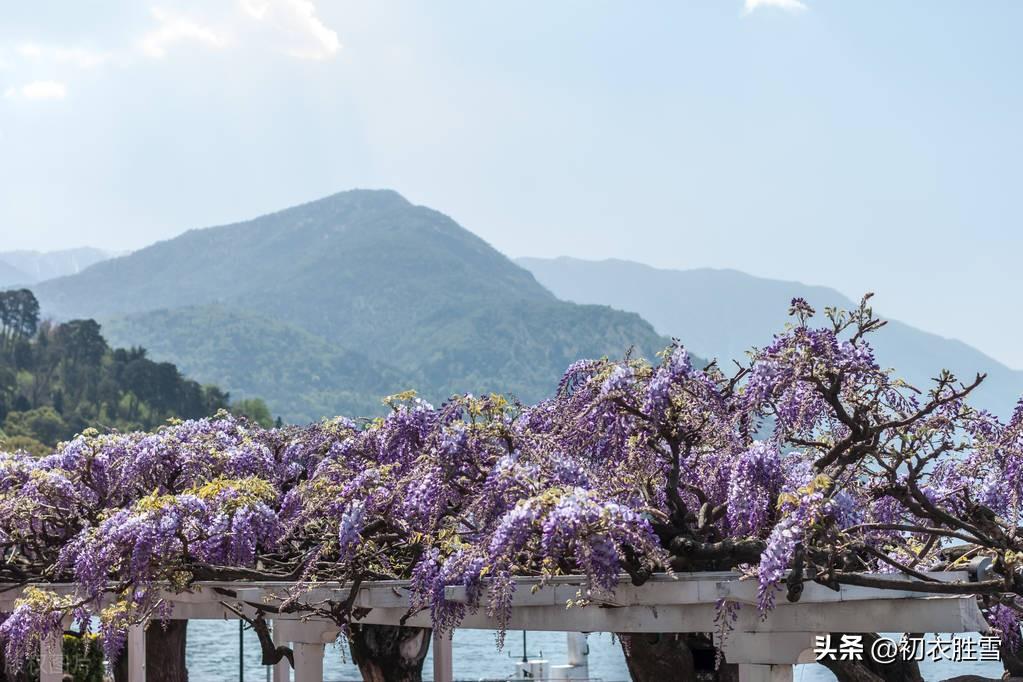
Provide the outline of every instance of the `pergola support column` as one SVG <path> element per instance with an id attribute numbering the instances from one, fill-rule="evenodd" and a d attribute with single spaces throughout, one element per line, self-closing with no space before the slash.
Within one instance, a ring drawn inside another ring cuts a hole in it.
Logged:
<path id="1" fill-rule="evenodd" d="M 294 646 L 295 668 L 295 682 L 323 682 L 323 665 L 324 643 L 314 643 L 296 642 Z"/>
<path id="2" fill-rule="evenodd" d="M 128 670 L 128 682 L 146 682 L 146 624 L 137 624 L 129 626 L 127 642 Z"/>
<path id="3" fill-rule="evenodd" d="M 452 645 L 453 635 L 453 631 L 443 635 L 438 629 L 433 629 L 433 676 L 434 682 L 452 682 L 453 678 L 453 650 Z"/>
<path id="4" fill-rule="evenodd" d="M 280 662 L 274 665 L 272 678 L 273 682 L 290 682 L 290 664 L 286 658 L 282 658 Z M 272 621 L 271 625 L 273 641 L 276 646 L 289 646 L 290 642 L 284 635 L 284 627 L 280 621 Z"/>
<path id="5" fill-rule="evenodd" d="M 739 682 L 793 682 L 793 666 L 785 664 L 769 665 L 745 664 L 738 664 Z"/>
<path id="6" fill-rule="evenodd" d="M 57 632 L 48 636 L 41 642 L 40 651 L 40 682 L 61 682 L 63 675 L 63 632 Z"/>

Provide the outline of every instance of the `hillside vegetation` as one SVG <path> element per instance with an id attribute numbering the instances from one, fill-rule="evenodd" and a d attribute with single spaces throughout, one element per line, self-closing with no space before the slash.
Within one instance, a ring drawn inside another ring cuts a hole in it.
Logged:
<path id="1" fill-rule="evenodd" d="M 435 402 L 460 392 L 504 391 L 530 402 L 550 395 L 566 366 L 580 357 L 622 356 L 630 351 L 650 358 L 668 342 L 637 315 L 594 305 L 579 305 L 558 300 L 526 271 L 445 215 L 425 207 L 413 205 L 395 192 L 354 190 L 236 224 L 191 231 L 126 256 L 99 263 L 76 275 L 52 280 L 36 287 L 45 313 L 61 318 L 92 317 L 102 321 L 115 343 L 149 347 L 155 357 L 177 363 L 188 375 L 220 384 L 237 396 L 260 396 L 288 421 L 305 421 L 336 413 L 377 414 L 382 395 L 413 387 Z"/>
<path id="2" fill-rule="evenodd" d="M 89 427 L 111 430 L 153 429 L 173 417 L 196 418 L 215 414 L 218 410 L 230 407 L 269 426 L 271 419 L 266 407 L 257 399 L 230 406 L 230 395 L 219 388 L 183 377 L 175 365 L 150 359 L 144 347 L 111 348 L 102 335 L 100 325 L 92 319 L 77 319 L 58 324 L 40 320 L 38 303 L 30 290 L 0 291 L 0 448 L 10 451 L 22 449 L 39 455 L 49 451 L 58 441 L 65 440 Z"/>
<path id="3" fill-rule="evenodd" d="M 660 333 L 680 337 L 691 350 L 707 357 L 717 357 L 726 367 L 732 359 L 743 359 L 751 344 L 769 344 L 781 321 L 780 313 L 795 296 L 811 301 L 821 312 L 826 305 L 849 310 L 855 306 L 850 299 L 832 288 L 758 277 L 734 270 L 701 269 L 683 270 L 658 269 L 638 263 L 619 260 L 591 261 L 569 258 L 523 258 L 516 261 L 528 269 L 557 296 L 579 303 L 599 303 L 638 313 L 651 322 Z M 977 404 L 1005 417 L 1023 393 L 1023 373 L 1008 367 L 965 343 L 930 333 L 897 321 L 888 321 L 884 333 L 872 340 L 879 360 L 885 367 L 898 367 L 904 378 L 925 388 L 939 369 L 946 368 L 968 382 L 979 371 L 988 376 L 973 396 Z M 878 293 L 877 304 L 884 304 L 883 292 Z"/>

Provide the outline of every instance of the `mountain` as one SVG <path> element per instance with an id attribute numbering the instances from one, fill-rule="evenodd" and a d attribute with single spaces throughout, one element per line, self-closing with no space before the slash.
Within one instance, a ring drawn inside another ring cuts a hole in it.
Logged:
<path id="1" fill-rule="evenodd" d="M 703 269 L 667 270 L 621 260 L 590 261 L 567 258 L 546 259 L 522 258 L 516 261 L 532 272 L 539 282 L 561 298 L 579 303 L 599 303 L 639 314 L 663 334 L 680 338 L 693 352 L 725 361 L 742 358 L 751 345 L 764 345 L 788 321 L 787 310 L 792 297 L 804 297 L 822 316 L 825 306 L 854 307 L 854 302 L 834 289 L 795 282 L 756 277 L 734 270 Z M 1008 367 L 967 344 L 923 331 L 893 319 L 871 339 L 880 363 L 894 368 L 917 387 L 925 387 L 941 368 L 951 369 L 960 379 L 969 380 L 979 371 L 989 375 L 976 394 L 977 403 L 1001 415 L 1007 415 L 1023 393 L 1023 373 Z M 876 301 L 883 306 L 883 291 Z"/>
<path id="2" fill-rule="evenodd" d="M 0 259 L 0 287 L 10 287 L 18 285 L 30 284 L 33 280 L 28 274 L 5 262 Z"/>
<path id="3" fill-rule="evenodd" d="M 109 252 L 89 247 L 47 252 L 31 251 L 16 251 L 0 252 L 0 286 L 31 284 L 45 280 L 77 273 L 94 264 L 108 259 L 116 255 Z M 5 272 L 5 265 L 17 271 L 19 279 L 11 279 Z"/>
<path id="4" fill-rule="evenodd" d="M 412 204 L 391 190 L 353 190 L 243 222 L 193 230 L 125 256 L 98 263 L 78 274 L 44 282 L 34 287 L 46 314 L 59 318 L 88 317 L 99 319 L 116 344 L 143 344 L 156 356 L 175 362 L 191 375 L 226 386 L 236 396 L 257 395 L 266 399 L 274 413 L 294 421 L 340 412 L 364 414 L 383 392 L 415 387 L 433 401 L 457 392 L 504 391 L 531 402 L 549 394 L 566 366 L 580 357 L 621 356 L 631 348 L 649 358 L 667 342 L 637 315 L 598 305 L 580 305 L 559 300 L 530 274 L 442 213 Z"/>
<path id="5" fill-rule="evenodd" d="M 105 325 L 105 332 L 110 339 L 129 340 L 129 345 L 143 346 L 153 358 L 175 358 L 175 363 L 187 376 L 197 376 L 215 383 L 235 397 L 286 396 L 287 402 L 276 402 L 274 413 L 293 421 L 311 421 L 333 412 L 336 405 L 346 406 L 345 413 L 372 414 L 380 408 L 380 397 L 404 390 L 409 385 L 400 371 L 369 359 L 366 355 L 334 346 L 324 339 L 298 328 L 247 312 L 228 309 L 218 304 L 136 313 L 114 319 Z"/>

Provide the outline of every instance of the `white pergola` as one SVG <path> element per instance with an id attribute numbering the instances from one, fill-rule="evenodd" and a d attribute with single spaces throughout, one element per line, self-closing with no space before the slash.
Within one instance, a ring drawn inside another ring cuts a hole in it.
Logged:
<path id="1" fill-rule="evenodd" d="M 588 605 L 566 608 L 567 601 L 578 601 L 589 589 L 585 576 L 565 576 L 546 581 L 542 587 L 538 578 L 518 578 L 507 626 L 509 630 L 642 633 L 714 633 L 717 601 L 723 599 L 741 604 L 734 627 L 721 644 L 727 661 L 738 665 L 741 682 L 791 682 L 794 664 L 814 662 L 814 636 L 834 632 L 918 632 L 941 633 L 986 632 L 988 626 L 973 596 L 941 596 L 912 591 L 845 586 L 836 591 L 817 584 L 806 583 L 799 603 L 788 603 L 780 589 L 776 607 L 764 618 L 756 607 L 758 584 L 726 571 L 656 576 L 640 587 L 633 586 L 624 575 L 613 595 L 590 597 Z M 258 582 L 205 582 L 195 584 L 189 592 L 164 592 L 173 619 L 238 619 L 239 615 L 225 604 L 254 617 L 258 605 L 275 605 L 288 598 L 292 583 Z M 324 646 L 337 638 L 340 630 L 334 622 L 299 613 L 267 614 L 276 644 L 291 644 L 295 657 L 294 682 L 322 682 Z M 408 581 L 363 582 L 354 601 L 361 623 L 431 627 L 429 612 L 423 611 L 410 615 Z M 144 623 L 130 628 L 127 649 L 130 682 L 146 682 Z M 55 636 L 42 643 L 40 655 L 41 682 L 60 682 L 63 666 L 61 639 Z M 452 682 L 452 638 L 433 632 L 433 681 Z M 352 586 L 336 584 L 314 584 L 296 602 L 309 605 L 347 601 Z M 498 629 L 501 625 L 482 608 L 459 623 L 464 629 Z M 0 591 L 0 611 L 10 611 L 23 588 Z M 273 682 L 287 682 L 293 678 L 286 659 L 274 667 Z M 969 571 L 928 574 L 942 581 L 970 581 Z M 467 602 L 465 588 L 447 587 L 446 598 L 455 602 Z M 73 594 L 74 584 L 41 584 L 37 587 Z M 486 587 L 480 603 L 487 603 Z"/>

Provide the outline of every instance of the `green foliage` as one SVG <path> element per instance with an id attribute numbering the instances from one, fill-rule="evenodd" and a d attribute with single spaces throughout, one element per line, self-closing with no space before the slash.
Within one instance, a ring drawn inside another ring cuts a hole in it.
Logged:
<path id="1" fill-rule="evenodd" d="M 11 452 L 16 452 L 23 451 L 33 455 L 41 457 L 48 454 L 53 451 L 51 447 L 31 437 L 25 436 L 9 436 L 7 437 L 0 437 L 0 449 Z"/>
<path id="2" fill-rule="evenodd" d="M 43 442 L 53 443 L 60 439 L 66 432 L 67 426 L 59 413 L 52 407 L 48 405 L 23 412 L 10 412 L 3 423 L 4 431 L 11 437 L 35 438 Z"/>
<path id="3" fill-rule="evenodd" d="M 648 357 L 668 343 L 638 316 L 601 306 L 582 306 L 558 300 L 523 269 L 446 216 L 387 191 L 350 191 L 239 224 L 193 231 L 126 256 L 96 265 L 77 275 L 41 284 L 38 289 L 45 311 L 66 316 L 87 315 L 103 320 L 106 331 L 117 343 L 145 345 L 155 356 L 175 363 L 190 375 L 222 385 L 238 397 L 261 396 L 275 413 L 297 422 L 342 413 L 372 416 L 381 413 L 380 397 L 415 385 L 428 400 L 438 402 L 454 393 L 511 390 L 520 400 L 533 401 L 551 394 L 567 364 L 581 357 L 620 356 L 635 347 L 635 354 Z"/>
<path id="4" fill-rule="evenodd" d="M 281 324 L 258 316 L 214 306 L 165 310 L 113 320 L 107 324 L 108 333 L 115 339 L 135 338 L 157 356 L 170 358 L 187 373 L 214 382 L 239 398 L 259 396 L 267 400 L 271 410 L 293 423 L 314 421 L 325 415 L 342 414 L 373 415 L 380 411 L 379 397 L 414 384 L 402 382 L 400 371 L 363 354 L 336 348 L 323 339 L 290 325 Z"/>
<path id="5" fill-rule="evenodd" d="M 274 424 L 274 420 L 267 405 L 262 399 L 256 398 L 244 399 L 232 403 L 231 408 L 232 413 L 239 416 L 243 416 L 265 428 L 271 428 Z"/>
<path id="6" fill-rule="evenodd" d="M 64 636 L 63 648 L 64 660 L 64 671 L 71 674 L 75 682 L 101 682 L 103 675 L 103 655 L 98 636 L 93 634 L 87 634 L 80 637 L 68 635 Z"/>
<path id="7" fill-rule="evenodd" d="M 27 289 L 0 291 L 0 347 L 5 351 L 12 351 L 18 343 L 35 335 L 39 320 L 39 305 L 34 295 Z"/>
<path id="8" fill-rule="evenodd" d="M 66 675 L 70 675 L 74 682 L 102 682 L 103 676 L 103 654 L 98 635 L 91 633 L 79 635 L 65 634 L 63 638 L 63 670 Z M 15 679 L 19 681 L 30 682 L 36 682 L 40 679 L 38 658 L 33 658 L 27 662 L 24 668 Z"/>
<path id="9" fill-rule="evenodd" d="M 29 291 L 0 292 L 0 424 L 3 428 L 0 447 L 10 451 L 22 450 L 39 455 L 90 426 L 117 430 L 152 429 L 173 417 L 199 418 L 229 407 L 229 394 L 214 385 L 203 386 L 182 376 L 174 364 L 150 360 L 142 347 L 110 349 L 101 332 L 100 325 L 92 319 L 79 319 L 60 324 L 38 323 L 38 307 Z M 261 400 L 248 400 L 241 408 L 262 424 L 272 424 L 272 417 Z"/>

